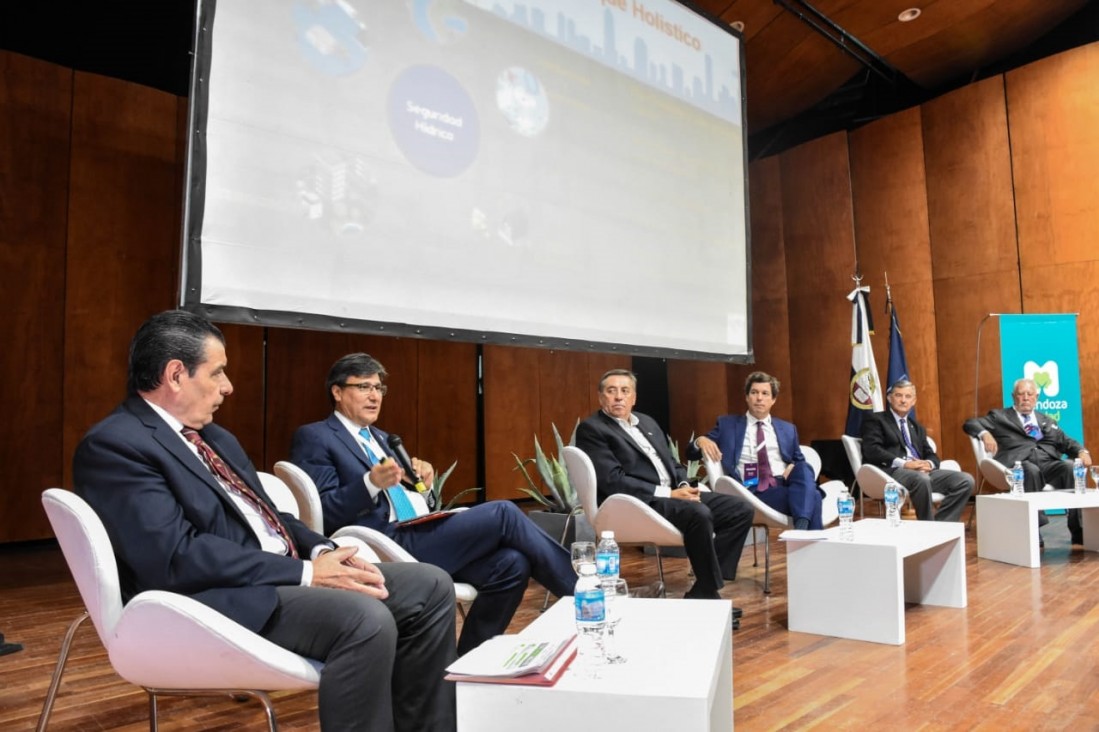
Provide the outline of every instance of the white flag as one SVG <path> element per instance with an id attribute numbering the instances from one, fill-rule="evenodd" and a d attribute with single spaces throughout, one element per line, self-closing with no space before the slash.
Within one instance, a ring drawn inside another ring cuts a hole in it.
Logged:
<path id="1" fill-rule="evenodd" d="M 853 303 L 852 318 L 852 364 L 849 385 L 849 406 L 845 434 L 856 437 L 860 436 L 863 414 L 870 411 L 879 412 L 884 410 L 880 380 L 869 336 L 872 332 L 868 301 L 870 287 L 858 287 L 846 296 Z"/>

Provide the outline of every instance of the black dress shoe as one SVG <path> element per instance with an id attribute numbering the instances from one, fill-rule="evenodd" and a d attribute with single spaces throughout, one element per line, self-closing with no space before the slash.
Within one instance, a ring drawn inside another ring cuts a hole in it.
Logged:
<path id="1" fill-rule="evenodd" d="M 732 617 L 737 620 L 743 616 L 743 612 L 742 608 L 736 607 L 734 606 L 732 609 Z"/>

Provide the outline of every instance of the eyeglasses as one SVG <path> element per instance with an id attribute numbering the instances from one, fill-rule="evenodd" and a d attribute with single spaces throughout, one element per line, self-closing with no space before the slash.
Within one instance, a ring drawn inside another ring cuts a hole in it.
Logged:
<path id="1" fill-rule="evenodd" d="M 343 388 L 357 388 L 361 393 L 366 394 L 376 393 L 380 396 L 384 396 L 387 392 L 388 388 L 385 384 L 378 384 L 365 382 L 363 383 L 343 383 L 339 386 Z"/>

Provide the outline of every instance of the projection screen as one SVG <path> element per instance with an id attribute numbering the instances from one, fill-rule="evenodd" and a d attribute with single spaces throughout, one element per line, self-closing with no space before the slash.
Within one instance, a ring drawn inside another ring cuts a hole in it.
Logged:
<path id="1" fill-rule="evenodd" d="M 199 0 L 191 101 L 181 303 L 217 320 L 664 356 L 734 360 L 751 358 L 742 43 L 734 32 L 673 1 L 645 0 Z"/>

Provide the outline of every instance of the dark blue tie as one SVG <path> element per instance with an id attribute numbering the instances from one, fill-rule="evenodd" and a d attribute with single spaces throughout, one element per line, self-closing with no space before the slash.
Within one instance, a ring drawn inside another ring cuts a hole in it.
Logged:
<path id="1" fill-rule="evenodd" d="M 385 488 L 386 495 L 392 506 L 397 521 L 405 521 L 416 517 L 416 511 L 401 485 Z M 370 443 L 373 439 L 368 427 L 360 428 L 360 434 L 365 442 Z M 366 445 L 362 445 L 363 449 L 366 454 L 368 465 L 373 466 L 374 462 L 373 455 Z"/>
<path id="2" fill-rule="evenodd" d="M 1025 425 L 1025 430 L 1027 435 L 1036 440 L 1040 440 L 1042 436 L 1042 431 L 1036 422 L 1028 421 Z"/>
<path id="3" fill-rule="evenodd" d="M 917 459 L 921 459 L 921 455 L 912 442 L 908 426 L 908 422 L 907 418 L 901 418 L 899 421 L 900 423 L 903 440 L 911 456 Z"/>

